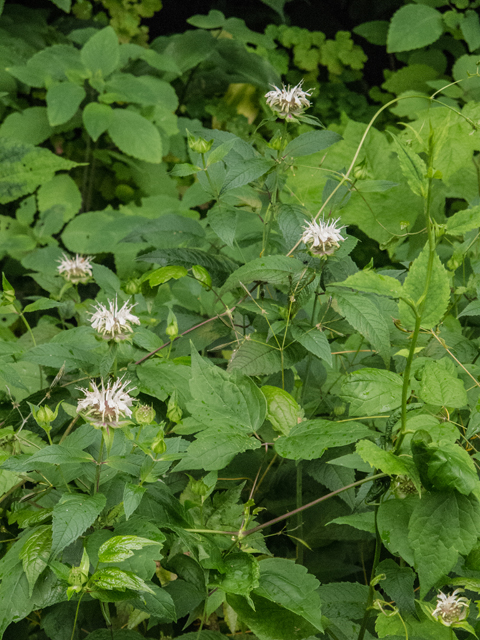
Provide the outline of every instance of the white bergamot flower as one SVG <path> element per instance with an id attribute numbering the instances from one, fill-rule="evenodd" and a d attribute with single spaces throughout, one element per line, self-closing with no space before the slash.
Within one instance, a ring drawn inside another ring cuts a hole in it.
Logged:
<path id="1" fill-rule="evenodd" d="M 437 606 L 432 615 L 445 626 L 451 626 L 452 624 L 460 622 L 467 617 L 470 602 L 467 598 L 462 596 L 458 597 L 457 594 L 461 592 L 463 589 L 458 589 L 448 596 L 440 591 L 437 597 Z"/>
<path id="2" fill-rule="evenodd" d="M 102 379 L 101 387 L 98 387 L 94 380 L 90 381 L 90 389 L 78 388 L 86 396 L 78 401 L 77 409 L 77 413 L 81 413 L 94 427 L 117 427 L 122 426 L 122 419 L 126 417 L 129 418 L 133 415 L 130 407 L 134 400 L 128 393 L 135 388 L 128 388 L 129 381 L 125 381 L 121 378 L 117 378 L 113 383 L 110 380 L 105 387 Z"/>
<path id="3" fill-rule="evenodd" d="M 60 275 L 64 276 L 64 279 L 74 284 L 81 283 L 85 284 L 92 276 L 92 266 L 91 262 L 92 258 L 88 256 L 80 256 L 78 253 L 74 258 L 70 258 L 65 254 L 63 254 L 62 259 L 57 261 L 60 263 L 57 269 Z"/>
<path id="4" fill-rule="evenodd" d="M 124 303 L 122 307 L 118 309 L 117 299 L 108 301 L 109 309 L 100 302 L 94 307 L 95 311 L 90 320 L 92 327 L 107 340 L 114 340 L 118 341 L 125 340 L 133 331 L 131 324 L 141 325 L 138 317 L 129 312 L 136 305 L 130 305 L 128 301 Z"/>
<path id="5" fill-rule="evenodd" d="M 282 90 L 273 84 L 274 90 L 268 92 L 265 96 L 268 105 L 282 117 L 287 117 L 301 114 L 306 108 L 310 107 L 311 102 L 307 99 L 311 94 L 312 89 L 303 92 L 302 88 L 303 80 L 292 88 L 289 84 L 286 88 L 282 83 Z"/>
<path id="6" fill-rule="evenodd" d="M 304 226 L 304 232 L 302 236 L 302 241 L 314 255 L 320 256 L 325 255 L 331 255 L 340 246 L 339 243 L 345 241 L 340 232 L 343 226 L 337 227 L 339 219 L 328 221 L 322 219 L 318 221 L 313 220 Z"/>

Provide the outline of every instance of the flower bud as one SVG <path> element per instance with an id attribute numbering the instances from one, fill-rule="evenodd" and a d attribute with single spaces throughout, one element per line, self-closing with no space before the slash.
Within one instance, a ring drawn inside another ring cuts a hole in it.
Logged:
<path id="1" fill-rule="evenodd" d="M 213 144 L 213 139 L 208 141 L 201 137 L 196 137 L 187 130 L 187 136 L 188 144 L 191 150 L 198 153 L 204 154 L 208 152 L 211 148 Z"/>
<path id="2" fill-rule="evenodd" d="M 194 494 L 204 498 L 208 494 L 208 489 L 207 485 L 203 481 L 203 479 L 195 480 L 191 475 L 187 474 L 189 478 L 189 487 Z"/>
<path id="3" fill-rule="evenodd" d="M 165 453 L 167 449 L 167 446 L 165 442 L 163 432 L 155 441 L 152 446 L 152 452 L 156 454 L 157 455 L 161 455 Z"/>
<path id="4" fill-rule="evenodd" d="M 283 143 L 282 136 L 279 130 L 275 134 L 267 144 L 268 146 L 269 147 L 275 150 L 280 150 L 282 147 Z"/>
<path id="5" fill-rule="evenodd" d="M 178 394 L 176 388 L 170 397 L 168 402 L 167 409 L 167 418 L 172 422 L 176 423 L 180 422 L 181 418 L 182 418 L 183 412 L 178 404 Z"/>
<path id="6" fill-rule="evenodd" d="M 127 295 L 132 295 L 139 294 L 141 291 L 141 284 L 140 279 L 136 278 L 130 278 L 125 284 L 123 288 Z"/>
<path id="7" fill-rule="evenodd" d="M 178 334 L 178 325 L 176 317 L 174 313 L 170 309 L 168 316 L 167 322 L 167 326 L 165 332 L 170 339 L 174 339 Z"/>
<path id="8" fill-rule="evenodd" d="M 208 271 L 203 267 L 199 265 L 193 265 L 191 269 L 192 269 L 192 273 L 195 279 L 201 283 L 204 288 L 210 289 L 212 284 L 212 279 Z"/>
<path id="9" fill-rule="evenodd" d="M 138 424 L 143 425 L 152 424 L 154 421 L 156 413 L 152 406 L 145 405 L 138 405 L 134 411 L 134 416 L 135 420 Z"/>

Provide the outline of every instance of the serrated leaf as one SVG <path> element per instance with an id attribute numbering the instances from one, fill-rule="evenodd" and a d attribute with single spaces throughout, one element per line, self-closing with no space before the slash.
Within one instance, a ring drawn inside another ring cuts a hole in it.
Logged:
<path id="1" fill-rule="evenodd" d="M 347 525 L 361 531 L 365 531 L 370 533 L 375 534 L 375 519 L 373 511 L 368 511 L 366 512 L 356 513 L 344 516 L 338 517 L 328 522 L 329 526 L 331 524 Z"/>
<path id="2" fill-rule="evenodd" d="M 403 380 L 399 375 L 388 371 L 370 368 L 364 368 L 353 372 L 347 376 L 342 385 L 340 396 L 343 400 L 350 403 L 350 415 L 373 415 L 386 412 L 399 407 L 401 403 Z"/>
<path id="3" fill-rule="evenodd" d="M 408 51 L 421 48 L 431 44 L 437 40 L 442 34 L 444 29 L 442 14 L 432 7 L 422 4 L 411 4 L 402 7 L 394 14 L 390 23 L 387 39 L 387 51 L 391 53 L 404 51 Z"/>
<path id="4" fill-rule="evenodd" d="M 277 387 L 266 385 L 260 388 L 267 402 L 267 418 L 272 425 L 273 429 L 282 435 L 288 435 L 290 431 L 298 422 L 301 412 L 299 405 L 293 397 L 286 391 Z"/>
<path id="5" fill-rule="evenodd" d="M 94 142 L 108 129 L 113 119 L 113 111 L 112 107 L 101 103 L 91 102 L 84 107 L 82 114 L 83 123 L 88 133 Z"/>
<path id="6" fill-rule="evenodd" d="M 475 300 L 471 302 L 458 314 L 458 318 L 459 318 L 463 316 L 475 316 L 480 315 L 480 300 Z"/>
<path id="7" fill-rule="evenodd" d="M 207 167 L 218 162 L 223 159 L 240 139 L 237 136 L 228 140 L 221 144 L 210 152 L 207 159 Z"/>
<path id="8" fill-rule="evenodd" d="M 434 255 L 430 283 L 424 299 L 422 299 L 425 289 L 429 258 L 429 250 L 428 243 L 413 263 L 403 285 L 403 296 L 410 299 L 421 308 L 421 326 L 426 329 L 431 329 L 441 321 L 445 313 L 450 297 L 450 279 L 448 273 L 442 264 L 437 254 Z M 409 329 L 413 329 L 415 324 L 415 316 L 412 310 L 402 299 L 399 303 L 399 314 L 402 324 Z"/>
<path id="9" fill-rule="evenodd" d="M 135 608 L 144 611 L 153 616 L 167 622 L 172 621 L 176 621 L 177 617 L 176 614 L 175 605 L 170 594 L 164 589 L 155 584 L 150 585 L 152 593 L 148 592 L 142 592 L 142 595 L 133 601 Z"/>
<path id="10" fill-rule="evenodd" d="M 239 268 L 230 276 L 222 288 L 221 295 L 237 287 L 241 284 L 247 284 L 254 281 L 265 282 L 278 286 L 296 282 L 308 271 L 307 267 L 297 259 L 279 255 L 276 255 L 263 258 L 258 258 L 251 261 Z"/>
<path id="11" fill-rule="evenodd" d="M 100 72 L 104 79 L 119 66 L 120 60 L 120 47 L 117 35 L 112 27 L 108 26 L 94 34 L 85 44 L 81 51 L 81 60 L 87 69 L 91 71 L 93 75 Z"/>
<path id="12" fill-rule="evenodd" d="M 47 111 L 48 119 L 50 126 L 54 127 L 63 124 L 72 118 L 75 114 L 86 95 L 84 88 L 76 84 L 69 82 L 63 82 L 61 83 L 52 85 L 48 90 L 46 95 Z"/>
<path id="13" fill-rule="evenodd" d="M 106 502 L 105 494 L 97 494 L 94 496 L 68 494 L 63 496 L 53 509 L 53 525 L 52 548 L 52 555 L 55 556 L 67 546 L 77 540 L 94 522 L 105 506 Z"/>
<path id="14" fill-rule="evenodd" d="M 218 237 L 229 246 L 232 247 L 234 242 L 236 232 L 238 216 L 238 210 L 221 202 L 219 202 L 207 212 L 207 219 L 211 228 Z"/>
<path id="15" fill-rule="evenodd" d="M 327 130 L 320 131 L 310 131 L 299 135 L 289 142 L 283 153 L 285 156 L 299 157 L 312 154 L 327 148 L 331 146 L 342 139 L 342 136 L 335 132 Z"/>
<path id="16" fill-rule="evenodd" d="M 18 555 L 22 561 L 23 568 L 27 577 L 29 585 L 29 594 L 31 597 L 36 581 L 40 575 L 48 565 L 52 541 L 52 529 L 51 525 L 43 525 L 34 530 L 24 543 Z"/>
<path id="17" fill-rule="evenodd" d="M 29 304 L 23 309 L 23 313 L 27 313 L 35 311 L 42 310 L 50 309 L 60 307 L 63 303 L 46 298 L 39 298 L 34 302 Z"/>
<path id="18" fill-rule="evenodd" d="M 161 546 L 160 542 L 132 535 L 125 535 L 121 536 L 114 536 L 101 545 L 98 551 L 98 560 L 103 563 L 116 562 L 120 562 L 134 555 L 132 550 L 139 550 L 146 546 L 157 545 Z"/>
<path id="19" fill-rule="evenodd" d="M 471 208 L 459 211 L 447 219 L 446 232 L 449 235 L 462 235 L 473 229 L 480 227 L 480 204 Z"/>
<path id="20" fill-rule="evenodd" d="M 362 440 L 356 444 L 356 450 L 363 460 L 371 465 L 372 469 L 379 469 L 384 473 L 393 476 L 397 475 L 410 477 L 417 488 L 417 492 L 421 490 L 421 485 L 419 476 L 411 457 L 403 457 L 397 456 L 393 453 L 382 449 L 372 442 L 368 440 Z"/>
<path id="21" fill-rule="evenodd" d="M 467 395 L 463 381 L 442 366 L 441 362 L 427 361 L 423 370 L 419 395 L 422 400 L 428 404 L 446 406 L 460 408 L 466 405 L 468 401 Z"/>
<path id="22" fill-rule="evenodd" d="M 133 514 L 139 505 L 147 488 L 137 484 L 127 483 L 125 485 L 123 498 L 125 517 L 126 521 Z"/>
<path id="23" fill-rule="evenodd" d="M 266 342 L 266 336 L 255 333 L 249 335 L 247 339 L 235 350 L 230 360 L 228 367 L 228 371 L 233 371 L 237 370 L 244 374 L 249 376 L 262 375 L 268 375 L 290 367 L 303 358 L 305 352 L 301 346 L 299 350 L 295 344 L 284 349 L 283 352 L 283 360 L 279 349 Z"/>
<path id="24" fill-rule="evenodd" d="M 416 615 L 415 604 L 415 595 L 414 590 L 415 574 L 410 567 L 400 567 L 393 559 L 387 559 L 378 564 L 375 574 L 386 576 L 380 583 L 381 587 L 392 599 L 399 608 L 401 612 L 407 612 L 412 615 Z"/>
<path id="25" fill-rule="evenodd" d="M 113 113 L 111 121 L 108 127 L 108 132 L 113 141 L 123 153 L 144 161 L 159 164 L 162 160 L 162 142 L 158 129 L 148 120 L 136 112 L 125 109 L 113 109 Z"/>
<path id="26" fill-rule="evenodd" d="M 379 311 L 374 302 L 367 297 L 356 293 L 352 294 L 341 293 L 335 292 L 335 300 L 337 301 L 340 311 L 347 321 L 368 340 L 384 361 L 388 367 L 390 360 L 390 333 L 388 325 L 384 317 Z"/>
<path id="27" fill-rule="evenodd" d="M 425 196 L 427 184 L 426 180 L 427 168 L 424 160 L 395 135 L 391 133 L 394 149 L 397 154 L 402 172 L 406 179 L 413 193 L 420 196 Z"/>
<path id="28" fill-rule="evenodd" d="M 125 571 L 116 567 L 106 567 L 95 572 L 88 584 L 95 588 L 102 590 L 115 590 L 122 591 L 130 590 L 143 592 L 154 593 L 151 587 L 146 584 L 143 580 L 130 571 Z"/>
<path id="29" fill-rule="evenodd" d="M 456 564 L 459 554 L 465 555 L 470 552 L 477 540 L 480 523 L 480 506 L 477 499 L 472 496 L 468 497 L 454 491 L 450 492 L 426 493 L 416 504 L 409 522 L 409 528 L 408 539 L 414 551 L 416 568 L 420 579 L 420 594 L 422 598 L 445 574 L 450 572 Z"/>
<path id="30" fill-rule="evenodd" d="M 414 553 L 408 538 L 409 524 L 410 519 L 415 506 L 421 499 L 416 495 L 405 498 L 391 498 L 382 502 L 379 507 L 377 518 L 377 526 L 383 543 L 390 552 L 394 554 L 398 554 L 409 564 L 414 565 Z"/>
<path id="31" fill-rule="evenodd" d="M 372 434 L 371 430 L 367 426 L 357 422 L 351 421 L 339 423 L 322 419 L 316 419 L 302 422 L 294 427 L 287 436 L 278 438 L 275 442 L 275 449 L 278 454 L 285 458 L 297 460 L 312 460 L 321 457 L 328 448 L 342 446 L 355 442 Z"/>
<path id="32" fill-rule="evenodd" d="M 303 323 L 299 324 L 292 324 L 291 331 L 293 338 L 298 342 L 306 349 L 317 357 L 325 361 L 328 365 L 332 366 L 332 358 L 330 345 L 324 333 L 316 327 L 309 326 L 308 323 Z"/>
<path id="33" fill-rule="evenodd" d="M 232 553 L 227 556 L 225 560 L 225 571 L 216 577 L 212 576 L 210 579 L 210 585 L 221 589 L 226 593 L 231 593 L 245 596 L 248 600 L 251 591 L 259 586 L 259 582 L 260 570 L 258 561 L 252 556 L 243 552 L 238 553 Z"/>
<path id="34" fill-rule="evenodd" d="M 232 189 L 243 186 L 259 178 L 272 168 L 274 165 L 273 161 L 263 158 L 258 157 L 245 160 L 231 167 L 227 173 L 225 180 L 219 193 L 222 194 Z"/>
<path id="35" fill-rule="evenodd" d="M 76 448 L 71 448 L 64 445 L 57 444 L 53 444 L 42 449 L 33 454 L 24 464 L 25 471 L 35 469 L 38 463 L 61 464 L 75 464 L 87 462 L 93 462 L 93 457 L 88 453 L 84 451 L 80 451 Z"/>
<path id="36" fill-rule="evenodd" d="M 402 295 L 402 284 L 396 279 L 390 276 L 378 274 L 371 270 L 360 271 L 350 276 L 342 282 L 336 282 L 329 285 L 336 287 L 347 287 L 358 291 L 391 297 L 398 298 Z"/>

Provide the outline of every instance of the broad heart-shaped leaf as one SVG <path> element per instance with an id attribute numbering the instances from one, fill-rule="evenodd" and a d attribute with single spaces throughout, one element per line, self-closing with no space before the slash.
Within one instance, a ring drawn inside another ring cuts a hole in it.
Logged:
<path id="1" fill-rule="evenodd" d="M 119 65 L 120 61 L 120 47 L 117 35 L 112 27 L 108 26 L 94 34 L 84 45 L 81 51 L 81 61 L 90 72 L 94 75 L 100 72 L 104 78 L 114 71 Z"/>
<path id="2" fill-rule="evenodd" d="M 91 577 L 88 584 L 93 590 L 97 588 L 101 590 L 115 590 L 122 591 L 129 590 L 153 593 L 153 590 L 140 578 L 132 572 L 123 570 L 116 567 L 107 567 L 99 570 Z"/>
<path id="3" fill-rule="evenodd" d="M 155 263 L 164 266 L 174 265 L 183 266 L 188 269 L 195 265 L 199 265 L 207 269 L 212 278 L 212 284 L 217 287 L 222 286 L 229 275 L 238 267 L 238 263 L 224 256 L 213 256 L 206 252 L 199 249 L 180 248 L 178 249 L 164 249 L 151 252 L 138 256 L 137 260 L 142 261 Z"/>
<path id="4" fill-rule="evenodd" d="M 417 502 L 409 522 L 409 530 L 408 539 L 414 551 L 415 564 L 420 580 L 420 592 L 421 598 L 446 574 L 455 566 L 459 554 L 466 555 L 470 552 L 477 540 L 480 527 L 480 505 L 476 497 L 461 495 L 455 491 L 427 493 L 422 495 L 422 499 Z"/>
<path id="5" fill-rule="evenodd" d="M 324 360 L 327 364 L 332 365 L 332 358 L 330 345 L 324 333 L 316 327 L 312 327 L 307 323 L 300 323 L 291 325 L 291 331 L 293 338 L 311 353 L 319 358 Z"/>
<path id="6" fill-rule="evenodd" d="M 242 595 L 249 599 L 249 595 L 251 591 L 259 586 L 259 581 L 260 571 L 259 564 L 256 558 L 245 552 L 229 554 L 225 559 L 225 572 L 216 576 L 211 576 L 209 586 L 217 587 L 228 593 Z"/>
<path id="7" fill-rule="evenodd" d="M 293 427 L 288 436 L 281 437 L 275 441 L 275 450 L 281 457 L 297 460 L 309 460 L 320 458 L 327 449 L 333 447 L 343 446 L 372 435 L 372 431 L 367 426 L 357 422 L 345 422 L 339 423 L 321 419 L 316 419 L 303 422 Z"/>
<path id="8" fill-rule="evenodd" d="M 382 358 L 388 367 L 390 360 L 390 333 L 388 325 L 383 315 L 379 313 L 378 308 L 372 300 L 365 296 L 358 293 L 349 294 L 335 292 L 334 295 L 340 311 L 349 323 L 367 339 Z"/>
<path id="9" fill-rule="evenodd" d="M 419 393 L 420 398 L 428 404 L 460 408 L 466 405 L 468 401 L 466 392 L 463 381 L 453 374 L 444 366 L 442 366 L 442 360 L 437 362 L 433 361 L 427 361 L 422 373 L 421 386 Z"/>
<path id="10" fill-rule="evenodd" d="M 462 235 L 471 230 L 480 226 L 480 205 L 477 205 L 471 208 L 459 211 L 447 219 L 446 233 L 449 235 Z"/>
<path id="11" fill-rule="evenodd" d="M 437 40 L 442 34 L 444 29 L 442 14 L 432 7 L 422 4 L 410 4 L 402 7 L 393 15 L 388 32 L 387 41 L 387 51 L 391 53 L 404 51 L 408 51 L 421 48 L 431 44 Z"/>
<path id="12" fill-rule="evenodd" d="M 415 303 L 420 302 L 419 308 L 421 312 L 421 326 L 426 329 L 431 329 L 441 321 L 445 313 L 450 297 L 450 279 L 448 273 L 442 264 L 437 254 L 434 255 L 430 282 L 426 297 L 421 301 L 425 288 L 429 259 L 428 243 L 413 263 L 403 285 L 403 296 L 409 298 Z M 402 324 L 409 329 L 413 329 L 415 322 L 415 317 L 413 311 L 402 299 L 399 303 L 399 313 Z"/>
<path id="13" fill-rule="evenodd" d="M 48 564 L 52 541 L 52 529 L 51 525 L 43 525 L 34 530 L 28 537 L 23 545 L 19 555 L 22 561 L 23 567 L 29 583 L 29 596 L 31 596 L 36 582 L 38 578 Z"/>
<path id="14" fill-rule="evenodd" d="M 13 139 L 5 137 L 0 137 L 0 204 L 5 204 L 33 192 L 38 186 L 51 180 L 57 171 L 71 169 L 78 164 L 67 160 L 43 148 L 39 148 L 29 144 L 19 142 Z"/>
<path id="15" fill-rule="evenodd" d="M 112 119 L 108 127 L 108 132 L 113 141 L 123 153 L 148 162 L 155 163 L 160 163 L 162 160 L 162 142 L 158 129 L 148 120 L 139 114 L 133 111 L 125 109 L 113 109 Z"/>
<path id="16" fill-rule="evenodd" d="M 360 271 L 350 276 L 342 282 L 336 282 L 329 286 L 340 287 L 347 287 L 358 291 L 396 298 L 400 298 L 402 290 L 402 284 L 396 279 L 390 276 L 378 274 L 371 270 Z"/>
<path id="17" fill-rule="evenodd" d="M 353 372 L 347 376 L 342 385 L 340 396 L 343 400 L 350 403 L 350 415 L 356 416 L 361 415 L 373 415 L 389 411 L 400 406 L 403 382 L 399 375 L 388 371 L 370 368 L 364 368 Z"/>
<path id="18" fill-rule="evenodd" d="M 84 107 L 82 114 L 83 123 L 92 140 L 96 142 L 100 136 L 108 129 L 113 119 L 113 109 L 109 105 L 93 102 L 91 102 Z"/>
<path id="19" fill-rule="evenodd" d="M 274 285 L 285 285 L 298 282 L 301 278 L 308 270 L 303 263 L 296 259 L 280 255 L 274 255 L 263 258 L 258 258 L 251 261 L 241 267 L 231 274 L 221 290 L 221 295 L 241 285 L 241 283 L 245 285 L 255 281 L 262 282 L 267 282 Z"/>
<path id="20" fill-rule="evenodd" d="M 91 526 L 105 506 L 106 502 L 105 494 L 98 494 L 92 496 L 73 494 L 65 494 L 55 506 L 53 512 L 53 520 L 52 553 L 53 557 L 83 534 L 87 528 Z"/>
<path id="21" fill-rule="evenodd" d="M 391 452 L 385 451 L 369 440 L 362 440 L 356 444 L 356 450 L 363 460 L 371 465 L 373 469 L 379 469 L 383 472 L 393 476 L 395 475 L 406 476 L 410 477 L 420 493 L 421 485 L 419 474 L 411 457 L 403 457 L 397 456 Z"/>
<path id="22" fill-rule="evenodd" d="M 274 430 L 282 435 L 288 435 L 290 431 L 298 422 L 301 410 L 295 399 L 286 391 L 278 387 L 264 385 L 261 390 L 267 402 L 267 418 L 270 422 Z"/>
<path id="23" fill-rule="evenodd" d="M 398 156 L 399 161 L 402 172 L 406 179 L 413 193 L 417 195 L 422 196 L 426 194 L 426 179 L 427 169 L 424 161 L 402 141 L 399 140 L 397 136 L 391 134 L 393 141 L 393 147 Z"/>
<path id="24" fill-rule="evenodd" d="M 251 596 L 255 609 L 252 608 L 246 599 L 239 595 L 227 594 L 227 601 L 237 614 L 239 619 L 261 640 L 302 640 L 315 636 L 318 630 L 304 618 L 294 613 L 269 599 L 253 594 Z"/>
<path id="25" fill-rule="evenodd" d="M 312 131 L 301 134 L 289 142 L 283 153 L 293 157 L 298 157 L 312 154 L 322 150 L 332 145 L 343 138 L 338 133 L 327 130 L 323 130 L 321 131 Z"/>
<path id="26" fill-rule="evenodd" d="M 306 619 L 319 631 L 323 631 L 321 616 L 321 602 L 317 592 L 319 582 L 314 576 L 308 573 L 305 567 L 290 560 L 279 558 L 266 558 L 260 562 L 260 583 L 254 593 L 277 604 Z"/>
<path id="27" fill-rule="evenodd" d="M 49 123 L 52 127 L 63 124 L 72 118 L 75 114 L 86 95 L 86 93 L 83 87 L 69 82 L 63 82 L 51 86 L 48 90 L 46 96 L 47 112 Z"/>
<path id="28" fill-rule="evenodd" d="M 202 469 L 209 471 L 222 469 L 230 463 L 234 456 L 247 450 L 256 449 L 261 446 L 261 442 L 252 436 L 246 434 L 244 428 L 227 425 L 223 420 L 198 434 L 196 439 L 189 447 L 185 456 L 175 468 L 176 471 Z"/>
<path id="29" fill-rule="evenodd" d="M 125 535 L 121 536 L 114 536 L 101 545 L 98 551 L 98 560 L 103 563 L 114 562 L 120 562 L 134 555 L 132 550 L 139 550 L 146 546 L 157 545 L 161 546 L 160 542 L 132 535 Z"/>
<path id="30" fill-rule="evenodd" d="M 188 406 L 189 411 L 200 422 L 205 425 L 215 425 L 222 421 L 237 427 L 243 427 L 247 433 L 258 430 L 264 422 L 267 409 L 266 398 L 251 379 L 237 372 L 228 373 L 208 362 L 192 348 L 192 377 L 190 381 L 190 388 L 193 400 Z"/>
<path id="31" fill-rule="evenodd" d="M 257 158 L 250 158 L 247 160 L 243 160 L 229 169 L 224 182 L 219 193 L 222 194 L 232 189 L 243 186 L 259 178 L 272 168 L 274 165 L 274 161 L 264 158 L 259 157 Z"/>
<path id="32" fill-rule="evenodd" d="M 232 371 L 237 370 L 246 375 L 252 376 L 273 374 L 283 369 L 288 369 L 304 357 L 305 353 L 304 348 L 296 344 L 290 345 L 283 350 L 283 358 L 273 339 L 268 344 L 266 341 L 266 335 L 255 333 L 249 334 L 242 344 L 234 352 L 228 366 L 228 371 Z"/>

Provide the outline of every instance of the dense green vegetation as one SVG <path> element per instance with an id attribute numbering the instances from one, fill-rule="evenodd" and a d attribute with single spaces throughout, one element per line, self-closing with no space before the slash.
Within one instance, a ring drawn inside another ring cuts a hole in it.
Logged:
<path id="1" fill-rule="evenodd" d="M 33 7 L 0 0 L 0 255 L 2 262 L 0 317 L 0 638 L 24 640 L 174 640 L 354 640 L 447 640 L 477 637 L 480 584 L 480 365 L 480 168 L 480 24 L 477 0 L 363 3 L 348 4 L 348 26 L 333 33 L 295 26 L 297 0 L 258 0 L 260 23 L 213 3 L 208 13 L 192 15 L 181 29 L 157 28 L 163 10 L 160 0 L 55 0 Z"/>

